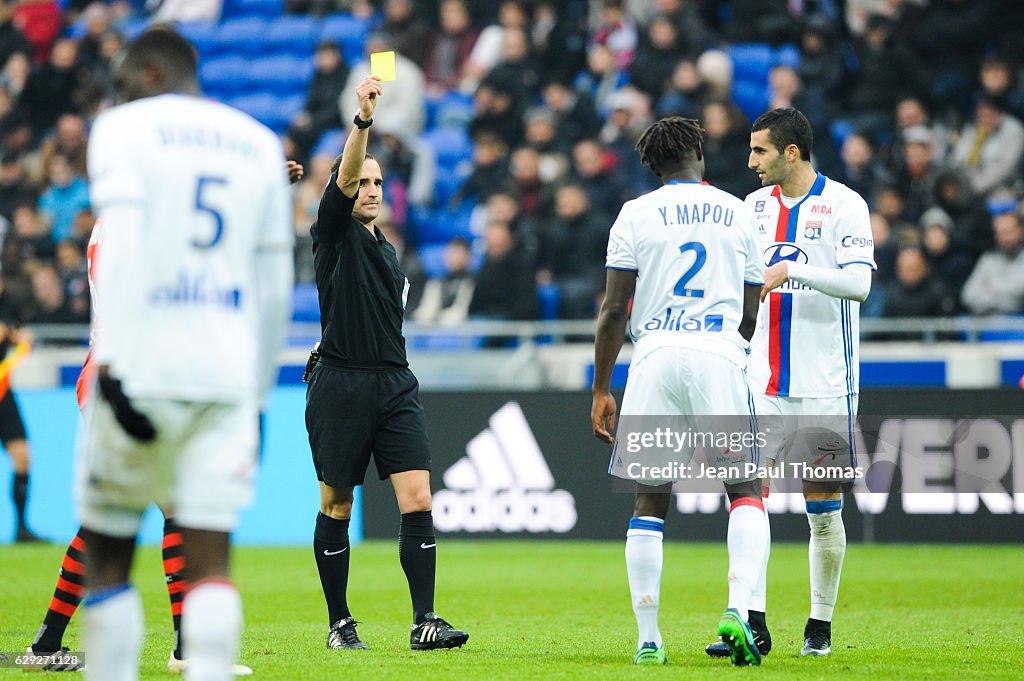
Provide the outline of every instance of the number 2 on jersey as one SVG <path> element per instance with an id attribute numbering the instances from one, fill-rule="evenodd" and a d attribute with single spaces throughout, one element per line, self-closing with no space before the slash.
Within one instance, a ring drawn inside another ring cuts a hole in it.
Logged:
<path id="1" fill-rule="evenodd" d="M 202 250 L 211 248 L 217 245 L 223 235 L 224 223 L 223 217 L 220 211 L 208 203 L 208 197 L 204 197 L 204 189 L 213 186 L 227 186 L 227 178 L 218 177 L 202 176 L 198 178 L 195 196 L 195 210 L 207 213 L 212 219 L 214 223 L 214 231 L 212 237 L 205 242 L 197 238 L 191 242 L 194 247 Z"/>
<path id="2" fill-rule="evenodd" d="M 704 297 L 704 289 L 688 289 L 687 285 L 692 278 L 701 270 L 705 263 L 707 256 L 705 246 L 699 242 L 688 242 L 679 246 L 679 250 L 682 254 L 688 251 L 693 251 L 695 256 L 694 262 L 678 281 L 674 289 L 675 296 L 682 296 L 700 298 Z"/>

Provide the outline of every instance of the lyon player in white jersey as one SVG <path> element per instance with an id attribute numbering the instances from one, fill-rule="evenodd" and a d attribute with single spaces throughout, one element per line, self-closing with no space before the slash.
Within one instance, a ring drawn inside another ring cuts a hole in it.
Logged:
<path id="1" fill-rule="evenodd" d="M 628 329 L 635 344 L 622 407 L 623 417 L 714 416 L 740 417 L 748 434 L 752 419 L 751 400 L 744 371 L 749 340 L 753 332 L 764 268 L 754 236 L 751 214 L 739 199 L 701 182 L 703 174 L 702 130 L 695 120 L 673 117 L 653 123 L 636 144 L 642 161 L 662 180 L 664 186 L 624 205 L 611 230 L 607 252 L 607 290 L 599 316 L 595 352 L 592 417 L 594 434 L 614 446 L 610 473 L 636 482 L 635 505 L 626 538 L 626 559 L 631 597 L 639 631 L 635 664 L 665 664 L 666 656 L 657 621 L 663 552 L 663 530 L 671 496 L 671 485 L 639 474 L 625 444 L 624 424 L 620 422 L 617 441 L 610 433 L 615 427 L 616 405 L 610 390 L 611 373 Z M 737 665 L 761 663 L 747 620 L 748 604 L 766 548 L 767 531 L 759 478 L 740 475 L 725 481 L 731 504 L 728 534 L 729 572 L 729 604 L 719 623 L 719 632 Z M 743 450 L 758 463 L 756 447 Z"/>
<path id="2" fill-rule="evenodd" d="M 240 594 L 227 579 L 229 540 L 240 509 L 251 500 L 257 457 L 259 404 L 272 382 L 275 356 L 285 333 L 293 280 L 291 255 L 293 242 L 281 144 L 273 133 L 246 115 L 199 96 L 195 52 L 188 42 L 166 27 L 147 30 L 128 47 L 115 75 L 122 104 L 100 115 L 91 130 L 88 156 L 91 199 L 103 224 L 103 250 L 95 269 L 97 306 L 103 313 L 96 319 L 94 352 L 98 398 L 87 402 L 79 448 L 78 504 L 87 545 L 84 644 L 89 656 L 86 677 L 106 681 L 137 680 L 143 629 L 141 600 L 128 581 L 136 538 L 144 510 L 152 501 L 174 512 L 180 525 L 192 587 L 185 598 L 182 634 L 190 659 L 185 674 L 191 680 L 225 681 L 238 652 L 242 626 Z"/>
<path id="3" fill-rule="evenodd" d="M 867 297 L 875 267 L 868 206 L 857 193 L 815 171 L 810 162 L 812 131 L 805 116 L 793 108 L 766 111 L 751 128 L 749 167 L 759 175 L 763 186 L 745 199 L 754 214 L 761 249 L 767 267 L 761 308 L 753 341 L 748 374 L 758 416 L 782 427 L 769 441 L 766 457 L 770 466 L 786 455 L 790 461 L 830 466 L 851 474 L 857 464 L 854 433 L 859 389 L 859 306 Z M 811 604 L 801 656 L 823 656 L 831 653 L 831 624 L 846 546 L 846 536 L 842 518 L 841 481 L 851 478 L 840 475 L 820 481 L 801 476 L 810 531 L 809 551 Z M 767 554 L 752 607 L 751 624 L 763 653 L 772 646 L 765 619 Z M 723 654 L 727 651 L 713 644 L 707 652 Z"/>

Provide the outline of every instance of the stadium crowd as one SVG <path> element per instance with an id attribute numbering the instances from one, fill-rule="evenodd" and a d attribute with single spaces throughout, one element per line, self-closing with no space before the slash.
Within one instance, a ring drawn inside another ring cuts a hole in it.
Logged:
<path id="1" fill-rule="evenodd" d="M 369 149 L 385 168 L 388 211 L 378 224 L 396 246 L 412 284 L 409 312 L 417 322 L 451 324 L 467 319 L 592 318 L 604 284 L 604 250 L 609 227 L 623 202 L 658 185 L 632 149 L 638 134 L 657 117 L 677 114 L 701 119 L 706 131 L 706 180 L 741 197 L 759 186 L 747 167 L 749 120 L 768 107 L 795 106 L 814 124 L 816 166 L 869 201 L 878 270 L 864 316 L 937 316 L 1024 312 L 1024 254 L 1021 219 L 1024 152 L 1024 4 L 1014 0 L 560 0 L 275 0 L 288 14 L 351 14 L 371 27 L 359 60 L 333 42 L 320 42 L 309 57 L 314 66 L 303 106 L 280 129 L 290 156 L 306 164 L 306 179 L 294 189 L 297 278 L 306 286 L 314 279 L 308 230 L 355 103 L 347 99 L 369 70 L 368 52 L 396 49 L 398 81 L 386 84 Z M 84 153 L 90 121 L 112 101 L 111 61 L 146 10 L 123 0 L 105 3 L 0 0 L 0 233 L 0 317 L 24 323 L 85 322 L 90 317 L 84 251 L 92 228 Z M 153 18 L 190 21 L 238 12 L 244 1 L 182 3 L 166 0 Z"/>

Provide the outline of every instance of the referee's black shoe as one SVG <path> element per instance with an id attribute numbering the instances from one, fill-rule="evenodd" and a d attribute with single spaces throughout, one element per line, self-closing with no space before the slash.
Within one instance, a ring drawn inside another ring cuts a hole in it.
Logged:
<path id="1" fill-rule="evenodd" d="M 467 632 L 455 629 L 446 621 L 432 613 L 427 613 L 423 621 L 412 627 L 410 641 L 412 650 L 426 650 L 455 648 L 464 645 L 468 640 L 469 636 Z"/>
<path id="2" fill-rule="evenodd" d="M 327 639 L 327 647 L 333 649 L 368 649 L 368 646 L 360 640 L 356 632 L 356 626 L 357 622 L 351 617 L 347 617 L 332 624 Z"/>

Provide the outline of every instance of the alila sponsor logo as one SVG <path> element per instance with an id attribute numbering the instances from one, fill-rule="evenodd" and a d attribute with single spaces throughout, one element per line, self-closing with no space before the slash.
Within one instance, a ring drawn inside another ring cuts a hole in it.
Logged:
<path id="1" fill-rule="evenodd" d="M 490 417 L 488 427 L 472 439 L 466 446 L 467 455 L 454 463 L 443 475 L 444 489 L 437 491 L 433 498 L 433 512 L 436 529 L 446 532 L 548 532 L 565 533 L 573 529 L 577 521 L 575 499 L 568 491 L 559 489 L 519 404 L 511 400 Z"/>

